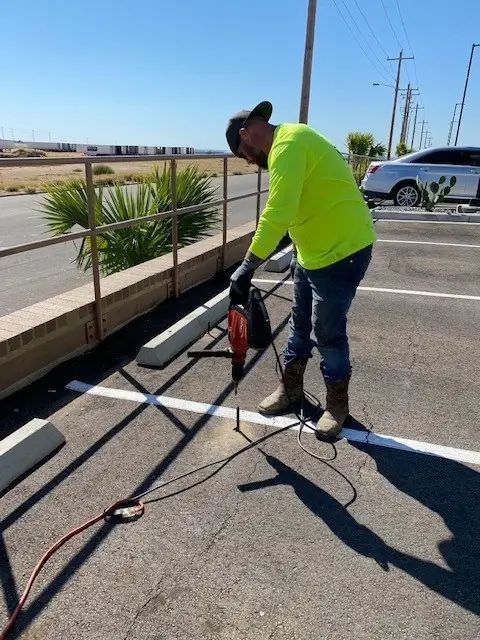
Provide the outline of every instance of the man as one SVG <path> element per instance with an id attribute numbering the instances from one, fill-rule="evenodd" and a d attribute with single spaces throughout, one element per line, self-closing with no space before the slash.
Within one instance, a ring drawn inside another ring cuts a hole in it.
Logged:
<path id="1" fill-rule="evenodd" d="M 369 265 L 376 237 L 370 212 L 355 182 L 351 169 L 336 148 L 325 138 L 307 125 L 285 123 L 275 126 L 269 123 L 273 108 L 271 102 L 262 102 L 251 111 L 242 111 L 231 118 L 227 125 L 226 138 L 233 154 L 269 171 L 269 196 L 245 259 L 231 278 L 231 296 L 242 297 L 248 292 L 255 269 L 273 252 L 282 238 L 288 233 L 295 246 L 291 267 L 294 284 L 289 336 L 284 353 L 284 377 L 278 388 L 258 406 L 260 412 L 274 415 L 286 412 L 302 399 L 304 373 L 314 345 L 311 336 L 312 328 L 321 357 L 320 367 L 326 386 L 326 409 L 317 424 L 319 437 L 329 440 L 339 433 L 349 413 L 348 392 L 351 370 L 347 332 L 347 313 Z"/>

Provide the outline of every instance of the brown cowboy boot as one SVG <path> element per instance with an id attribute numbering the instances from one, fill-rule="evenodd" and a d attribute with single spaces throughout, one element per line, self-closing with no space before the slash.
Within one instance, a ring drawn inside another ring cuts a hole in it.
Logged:
<path id="1" fill-rule="evenodd" d="M 317 436 L 323 439 L 329 440 L 335 438 L 341 430 L 345 421 L 349 414 L 349 405 L 348 388 L 351 375 L 350 374 L 345 378 L 338 382 L 334 382 L 325 380 L 327 390 L 325 411 L 316 425 Z"/>
<path id="2" fill-rule="evenodd" d="M 301 401 L 303 397 L 303 379 L 306 366 L 308 361 L 308 357 L 304 358 L 297 358 L 285 367 L 282 381 L 276 390 L 262 401 L 258 407 L 259 412 L 272 415 L 284 413 L 295 404 Z"/>

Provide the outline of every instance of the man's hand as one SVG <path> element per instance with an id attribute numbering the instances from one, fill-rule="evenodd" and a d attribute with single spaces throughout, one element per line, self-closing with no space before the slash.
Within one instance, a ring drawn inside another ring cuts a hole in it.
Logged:
<path id="1" fill-rule="evenodd" d="M 247 301 L 252 279 L 256 268 L 261 264 L 262 260 L 250 253 L 247 253 L 247 255 L 240 266 L 235 270 L 230 279 L 230 299 L 235 304 L 245 304 Z"/>

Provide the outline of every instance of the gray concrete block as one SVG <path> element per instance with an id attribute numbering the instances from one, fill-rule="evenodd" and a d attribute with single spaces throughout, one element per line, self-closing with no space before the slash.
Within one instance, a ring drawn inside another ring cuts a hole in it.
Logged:
<path id="1" fill-rule="evenodd" d="M 480 215 L 477 214 L 465 215 L 461 213 L 450 213 L 452 214 L 437 212 L 421 212 L 390 210 L 380 210 L 372 209 L 371 211 L 372 217 L 376 220 L 423 221 L 461 222 L 480 222 Z"/>
<path id="2" fill-rule="evenodd" d="M 139 365 L 154 366 L 162 366 L 186 347 L 195 341 L 207 331 L 209 326 L 213 326 L 226 317 L 229 305 L 229 288 L 222 292 L 195 310 L 144 345 L 138 353 L 136 360 Z"/>
<path id="3" fill-rule="evenodd" d="M 461 204 L 457 206 L 457 213 L 462 214 L 476 214 L 478 215 L 480 220 L 480 201 L 477 202 L 479 202 L 478 206 L 477 204 L 473 204 L 463 205 Z"/>
<path id="4" fill-rule="evenodd" d="M 266 262 L 264 267 L 265 271 L 274 272 L 282 272 L 286 270 L 289 266 L 291 261 L 293 245 L 289 245 L 284 249 L 280 251 L 275 254 Z"/>
<path id="5" fill-rule="evenodd" d="M 0 493 L 4 490 L 22 475 L 30 470 L 65 443 L 65 436 L 49 421 L 35 418 L 9 436 L 0 441 Z"/>

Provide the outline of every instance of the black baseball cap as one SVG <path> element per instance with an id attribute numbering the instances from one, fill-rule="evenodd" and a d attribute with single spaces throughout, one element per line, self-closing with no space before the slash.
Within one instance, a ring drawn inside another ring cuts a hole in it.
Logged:
<path id="1" fill-rule="evenodd" d="M 273 108 L 272 104 L 268 101 L 264 101 L 255 106 L 251 111 L 243 110 L 232 116 L 228 122 L 226 130 L 226 136 L 231 152 L 236 156 L 240 142 L 240 137 L 239 132 L 252 117 L 259 117 L 268 122 L 272 114 Z"/>

